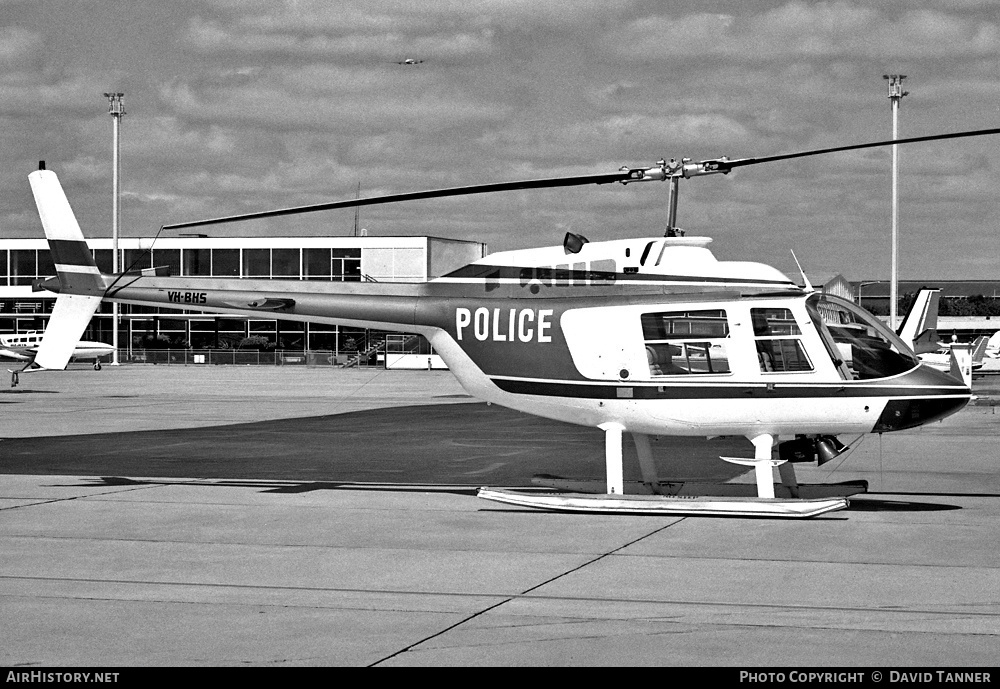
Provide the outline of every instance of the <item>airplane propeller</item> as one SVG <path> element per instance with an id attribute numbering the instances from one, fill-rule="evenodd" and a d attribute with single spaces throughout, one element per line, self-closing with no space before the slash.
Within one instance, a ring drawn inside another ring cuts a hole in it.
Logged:
<path id="1" fill-rule="evenodd" d="M 675 226 L 677 201 L 677 186 L 680 179 L 713 174 L 727 174 L 735 168 L 765 163 L 859 149 L 996 134 L 1000 132 L 1000 128 L 995 128 L 881 141 L 811 150 L 793 153 L 751 158 L 730 159 L 726 156 L 694 162 L 687 158 L 658 161 L 656 165 L 644 168 L 631 168 L 624 166 L 615 172 L 495 183 L 447 188 L 315 204 L 164 225 L 160 230 L 172 230 L 338 209 L 425 199 L 499 192 L 503 191 L 620 183 L 624 185 L 635 182 L 670 181 L 668 235 Z"/>

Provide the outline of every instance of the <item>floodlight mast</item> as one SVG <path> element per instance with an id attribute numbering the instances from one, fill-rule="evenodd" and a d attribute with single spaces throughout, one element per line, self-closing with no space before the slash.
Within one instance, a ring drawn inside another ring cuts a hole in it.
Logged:
<path id="1" fill-rule="evenodd" d="M 120 128 L 121 118 L 126 114 L 123 107 L 122 98 L 124 94 L 120 93 L 103 93 L 109 101 L 109 113 L 113 119 L 113 201 L 112 224 L 112 271 L 117 275 L 119 268 L 119 251 L 120 201 L 120 173 L 121 167 L 119 151 L 120 147 Z M 113 344 L 112 365 L 119 365 L 119 306 L 117 301 L 112 303 L 112 334 Z"/>
<path id="2" fill-rule="evenodd" d="M 898 146 L 893 144 L 892 149 L 891 215 L 891 267 L 890 290 L 890 326 L 894 331 L 897 327 L 898 275 Z M 902 90 L 902 81 L 906 75 L 883 75 L 884 79 L 888 80 L 888 97 L 891 103 L 892 127 L 892 139 L 896 140 L 898 136 L 898 117 L 899 101 L 909 93 Z"/>

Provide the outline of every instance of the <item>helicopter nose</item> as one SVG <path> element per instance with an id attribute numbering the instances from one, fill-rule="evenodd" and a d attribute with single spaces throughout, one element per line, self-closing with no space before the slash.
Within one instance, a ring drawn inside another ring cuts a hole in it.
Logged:
<path id="1" fill-rule="evenodd" d="M 963 409 L 972 398 L 972 390 L 961 381 L 957 380 L 950 375 L 925 364 L 898 381 L 905 384 L 912 392 L 908 395 L 889 400 L 874 427 L 872 432 L 886 432 L 912 428 L 947 417 Z"/>
<path id="2" fill-rule="evenodd" d="M 944 397 L 918 397 L 890 400 L 887 404 L 874 427 L 872 432 L 888 432 L 917 427 L 936 420 L 942 419 L 963 409 L 968 403 L 971 398 L 971 391 L 969 395 L 959 395 Z"/>

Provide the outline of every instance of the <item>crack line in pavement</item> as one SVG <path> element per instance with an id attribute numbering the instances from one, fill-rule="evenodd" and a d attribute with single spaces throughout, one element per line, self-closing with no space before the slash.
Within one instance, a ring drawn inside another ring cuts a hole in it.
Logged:
<path id="1" fill-rule="evenodd" d="M 508 597 L 501 601 L 476 612 L 457 622 L 439 631 L 413 643 L 387 656 L 368 665 L 368 667 L 374 667 L 404 653 L 408 652 L 416 647 L 455 629 L 460 626 L 511 601 L 515 600 L 559 579 L 576 572 L 603 559 L 686 520 L 683 516 L 675 522 L 670 523 L 632 540 L 581 564 L 528 588 L 520 593 Z"/>
<path id="2" fill-rule="evenodd" d="M 115 495 L 133 491 L 161 487 L 157 485 L 143 485 L 131 488 L 114 490 L 98 493 L 92 493 L 84 495 L 77 495 L 69 497 L 50 499 L 19 505 L 15 505 L 7 507 L 0 507 L 0 511 L 11 510 L 56 503 L 103 496 L 106 495 Z M 29 500 L 32 498 L 23 498 Z"/>

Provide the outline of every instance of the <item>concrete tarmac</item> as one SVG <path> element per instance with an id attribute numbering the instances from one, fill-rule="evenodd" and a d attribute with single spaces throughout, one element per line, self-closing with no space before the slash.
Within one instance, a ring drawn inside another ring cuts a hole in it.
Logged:
<path id="1" fill-rule="evenodd" d="M 602 433 L 485 405 L 467 396 L 448 372 L 351 371 L 311 368 L 124 366 L 24 375 L 20 387 L 0 392 L 0 664 L 10 667 L 243 666 L 466 666 L 549 665 L 905 668 L 994 666 L 1000 633 L 1000 473 L 997 469 L 1000 417 L 988 399 L 940 423 L 907 432 L 865 437 L 850 453 L 821 467 L 796 467 L 802 483 L 868 480 L 870 493 L 852 498 L 850 509 L 807 520 L 555 514 L 506 506 L 475 498 L 477 486 L 524 486 L 536 472 L 591 479 L 603 477 Z M 659 439 L 653 449 L 661 478 L 752 482 L 752 476 L 716 457 L 751 451 L 745 439 Z M 627 451 L 627 477 L 637 477 L 634 455 Z"/>

